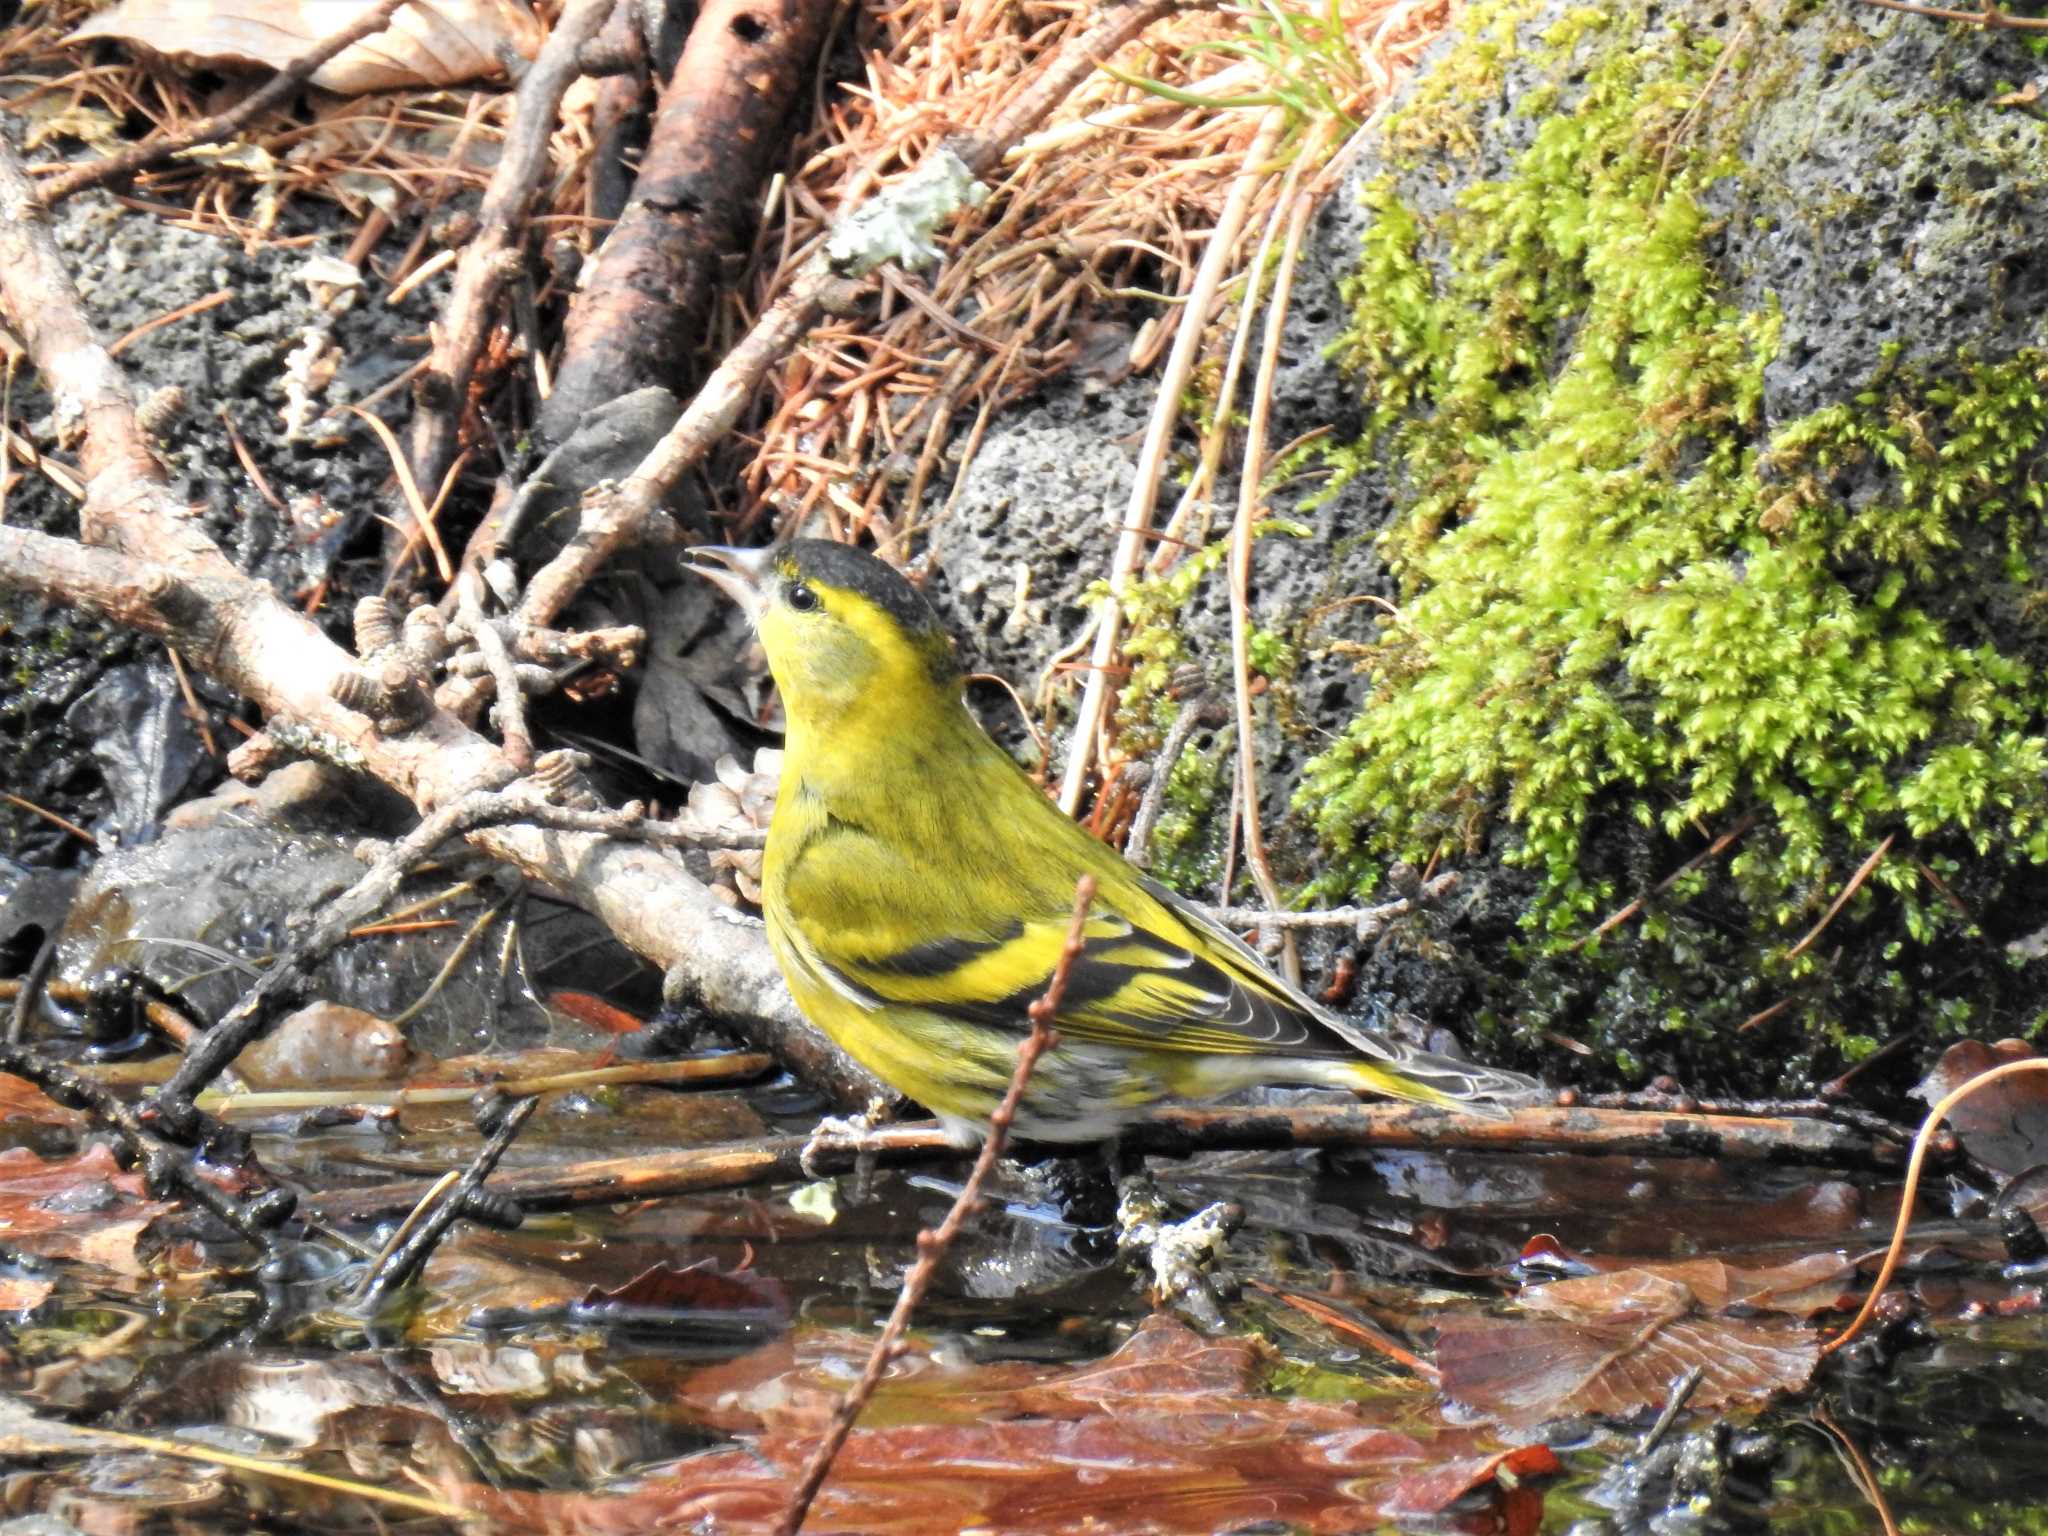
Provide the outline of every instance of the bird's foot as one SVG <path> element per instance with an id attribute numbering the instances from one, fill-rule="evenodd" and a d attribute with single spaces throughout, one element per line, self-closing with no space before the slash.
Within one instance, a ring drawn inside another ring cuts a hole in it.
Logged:
<path id="1" fill-rule="evenodd" d="M 1138 1172 L 1120 1182 L 1117 1218 L 1117 1246 L 1126 1260 L 1149 1269 L 1153 1301 L 1185 1310 L 1202 1327 L 1215 1332 L 1225 1325 L 1222 1302 L 1236 1287 L 1227 1277 L 1216 1274 L 1230 1238 L 1246 1220 L 1243 1208 L 1233 1202 L 1217 1202 L 1179 1221 L 1170 1220 L 1171 1211 L 1148 1176 Z"/>

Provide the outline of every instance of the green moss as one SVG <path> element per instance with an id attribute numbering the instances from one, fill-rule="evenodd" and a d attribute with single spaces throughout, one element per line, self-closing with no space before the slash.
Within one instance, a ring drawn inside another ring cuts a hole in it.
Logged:
<path id="1" fill-rule="evenodd" d="M 1228 802 L 1228 773 L 1234 761 L 1234 739 L 1226 738 L 1207 752 L 1192 747 L 1182 753 L 1172 770 L 1159 820 L 1154 829 L 1148 852 L 1148 869 L 1173 889 L 1191 893 L 1214 891 L 1219 874 L 1225 817 L 1221 810 Z"/>
<path id="2" fill-rule="evenodd" d="M 1496 94 L 1506 65 L 1520 52 L 1519 28 L 1540 9 L 1541 0 L 1484 0 L 1467 11 L 1462 46 L 1419 79 L 1402 108 L 1388 117 L 1382 136 L 1389 148 L 1409 158 L 1436 151 L 1466 155 L 1479 147 L 1474 120 L 1474 106 Z M 1537 110 L 1547 110 L 1547 100 L 1531 103 Z"/>
<path id="3" fill-rule="evenodd" d="M 1758 825 L 1714 871 L 1780 986 L 1822 963 L 1794 947 L 1881 839 L 1895 838 L 1843 914 L 1851 924 L 1883 905 L 1915 944 L 1965 924 L 1938 875 L 1950 855 L 2009 864 L 2048 861 L 2048 688 L 2023 647 L 2003 645 L 1963 593 L 2032 581 L 2027 552 L 2043 506 L 2036 466 L 2048 428 L 2041 357 L 1959 361 L 1951 377 L 1928 380 L 1889 370 L 1862 395 L 1765 434 L 1761 376 L 1779 341 L 1777 315 L 1730 306 L 1710 267 L 1707 189 L 1739 171 L 1700 101 L 1708 84 L 1740 101 L 1742 60 L 1716 78 L 1717 43 L 1675 26 L 1646 41 L 1628 19 L 1591 11 L 1552 31 L 1541 44 L 1585 72 L 1568 103 L 1552 98 L 1506 178 L 1466 186 L 1433 222 L 1404 200 L 1396 177 L 1374 183 L 1343 358 L 1367 387 L 1367 433 L 1339 456 L 1340 473 L 1391 472 L 1406 508 L 1380 539 L 1402 599 L 1364 661 L 1373 685 L 1365 709 L 1310 767 L 1299 799 L 1335 856 L 1318 894 L 1338 899 L 1370 890 L 1388 861 L 1465 857 L 1489 845 L 1534 880 L 1522 925 L 1551 954 L 1641 887 L 1641 869 L 1592 855 L 1594 833 L 1621 824 L 1672 853 L 1753 814 Z M 1685 1019 L 1672 978 L 1700 959 L 1691 927 L 1653 915 L 1638 937 L 1668 952 L 1644 963 L 1633 1011 Z M 1468 70 L 1497 70 L 1521 11 L 1499 6 L 1459 50 Z M 1837 475 L 1881 470 L 1882 494 L 1842 500 Z"/>

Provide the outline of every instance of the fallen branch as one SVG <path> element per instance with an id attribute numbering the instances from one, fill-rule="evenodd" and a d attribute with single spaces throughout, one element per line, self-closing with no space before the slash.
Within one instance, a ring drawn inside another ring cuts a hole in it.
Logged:
<path id="1" fill-rule="evenodd" d="M 778 1526 L 779 1536 L 796 1536 L 833 1463 L 886 1370 L 903 1350 L 902 1336 L 949 1249 L 981 1203 L 982 1190 L 1004 1150 L 1014 1117 L 1039 1059 L 1059 1041 L 1053 1024 L 1065 995 L 1073 965 L 1083 951 L 1085 926 L 1097 885 L 1092 876 L 1083 876 L 1077 884 L 1072 916 L 1060 956 L 1043 995 L 1029 1006 L 1030 1033 L 1020 1045 L 1010 1082 L 991 1116 L 989 1130 L 969 1175 L 939 1228 L 921 1231 L 916 1239 L 917 1256 L 904 1278 L 902 1289 L 858 1381 L 845 1395 L 826 1434 L 807 1461 Z"/>
<path id="2" fill-rule="evenodd" d="M 92 332 L 25 177 L 10 151 L 0 144 L 0 311 L 26 343 L 62 420 L 85 424 L 82 464 L 89 479 L 81 526 L 91 547 L 31 530 L 0 526 L 0 587 L 24 590 L 175 642 L 194 664 L 265 711 L 269 736 L 299 751 L 375 777 L 429 813 L 479 787 L 506 783 L 517 773 L 501 752 L 446 711 L 431 709 L 412 729 L 388 734 L 339 699 L 358 663 L 260 582 L 229 562 L 171 495 L 136 420 L 125 379 Z M 595 831 L 552 831 L 529 825 L 474 830 L 472 843 L 592 913 L 629 947 L 670 972 L 709 1011 L 765 1045 L 842 1107 L 864 1106 L 882 1086 L 801 1020 L 766 944 L 668 854 Z"/>
<path id="3" fill-rule="evenodd" d="M 431 707 L 408 729 L 388 733 L 335 695 L 357 664 L 307 620 L 228 560 L 174 498 L 138 424 L 124 376 L 92 332 L 25 176 L 11 151 L 0 145 L 0 314 L 22 338 L 52 398 L 57 421 L 83 423 L 82 467 L 88 483 L 81 528 L 92 548 L 0 527 L 0 587 L 24 588 L 163 634 L 196 666 L 264 711 L 267 734 L 281 747 L 369 774 L 404 795 L 424 816 L 474 790 L 505 784 L 517 773 L 502 751 L 445 710 Z M 628 946 L 668 971 L 676 989 L 749 1039 L 762 1042 L 842 1107 L 859 1108 L 884 1091 L 881 1084 L 801 1020 L 765 941 L 664 851 L 602 835 L 506 824 L 472 830 L 470 843 L 592 914 Z M 982 133 L 958 150 L 962 165 L 987 168 L 1108 52 L 1171 7 L 1166 0 L 1138 0 L 1106 9 L 1101 20 L 1028 83 Z M 757 349 L 752 373 L 729 358 L 723 387 L 736 391 L 733 414 L 774 357 Z M 564 603 L 604 552 L 585 549 L 575 572 L 556 582 L 553 601 Z M 658 447 L 648 458 L 678 476 L 684 466 Z M 615 527 L 612 548 L 640 527 L 638 516 Z M 654 506 L 663 485 L 643 481 L 644 511 Z M 823 303 L 823 282 L 794 304 Z M 523 618 L 533 618 L 536 592 L 529 587 Z"/>
<path id="4" fill-rule="evenodd" d="M 326 37 L 281 69 L 272 79 L 231 108 L 201 119 L 183 129 L 151 138 L 92 162 L 65 168 L 43 181 L 37 190 L 46 206 L 51 206 L 84 190 L 123 180 L 197 146 L 225 140 L 265 112 L 288 101 L 323 66 L 351 46 L 388 28 L 397 12 L 412 0 L 381 0 L 347 26 Z"/>
<path id="5" fill-rule="evenodd" d="M 1253 1108 L 1175 1107 L 1155 1110 L 1125 1128 L 1120 1144 L 1130 1152 L 1182 1158 L 1203 1151 L 1325 1148 L 1541 1152 L 1707 1159 L 1817 1167 L 1896 1168 L 1901 1153 L 1895 1145 L 1819 1120 L 1544 1107 L 1518 1109 L 1501 1117 L 1396 1103 L 1364 1102 Z M 530 1209 L 563 1209 L 802 1180 L 806 1137 L 788 1136 L 514 1171 L 498 1187 Z M 891 1167 L 946 1161 L 963 1155 L 935 1123 L 921 1122 L 872 1130 L 863 1137 L 862 1152 Z M 410 1181 L 309 1197 L 320 1217 L 331 1222 L 388 1220 L 416 1205 L 426 1185 Z M 813 1159 L 820 1173 L 851 1171 L 855 1161 L 852 1149 L 828 1142 Z"/>
<path id="6" fill-rule="evenodd" d="M 765 1052 L 733 1052 L 720 1055 L 599 1067 L 520 1079 L 445 1085 L 426 1084 L 390 1089 L 364 1088 L 249 1090 L 199 1095 L 198 1106 L 217 1116 L 276 1113 L 317 1108 L 400 1109 L 464 1103 L 489 1090 L 515 1098 L 531 1098 L 548 1092 L 583 1091 L 606 1087 L 686 1084 L 698 1087 L 747 1081 L 774 1070 L 775 1060 Z"/>
<path id="7" fill-rule="evenodd" d="M 563 96 L 581 72 L 578 53 L 596 36 L 617 0 L 571 0 L 520 81 L 509 131 L 480 208 L 476 233 L 464 247 L 427 369 L 414 380 L 415 414 L 409 458 L 416 484 L 429 489 L 440 485 L 453 461 L 473 372 L 496 318 L 498 300 L 521 265 L 521 243 L 544 174 Z M 398 531 L 410 541 L 412 533 L 402 522 Z"/>

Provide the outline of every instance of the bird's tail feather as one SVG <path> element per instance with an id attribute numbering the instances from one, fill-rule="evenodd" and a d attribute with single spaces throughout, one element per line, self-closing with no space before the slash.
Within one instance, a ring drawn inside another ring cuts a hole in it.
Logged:
<path id="1" fill-rule="evenodd" d="M 1357 1091 L 1505 1119 L 1511 1107 L 1539 1102 L 1548 1095 L 1539 1082 L 1519 1074 L 1490 1068 L 1425 1051 L 1393 1049 L 1386 1061 L 1354 1059 L 1339 1064 L 1344 1087 Z"/>

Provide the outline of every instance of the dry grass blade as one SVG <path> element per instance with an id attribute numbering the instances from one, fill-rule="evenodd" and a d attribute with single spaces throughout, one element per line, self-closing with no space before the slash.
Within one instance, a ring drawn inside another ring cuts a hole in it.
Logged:
<path id="1" fill-rule="evenodd" d="M 1095 639 L 1059 793 L 1059 805 L 1071 816 L 1077 809 L 1099 746 L 1098 738 L 1108 709 L 1111 667 L 1116 655 L 1122 616 L 1121 599 L 1147 546 L 1152 514 L 1184 393 L 1198 357 L 1210 313 L 1235 254 L 1238 238 L 1250 215 L 1255 196 L 1274 176 L 1271 163 L 1286 122 L 1286 113 L 1275 107 L 1263 115 L 1208 242 L 1192 291 L 1179 314 L 1173 350 L 1162 375 L 1108 573 L 1109 591 L 1095 613 Z"/>
<path id="2" fill-rule="evenodd" d="M 941 273 L 924 300 L 887 296 L 878 321 L 847 321 L 817 329 L 781 377 L 757 448 L 744 466 L 747 524 L 769 511 L 783 529 L 809 522 L 838 537 L 865 535 L 904 558 L 929 511 L 921 496 L 898 500 L 896 485 L 930 479 L 928 444 L 944 438 L 955 420 L 980 420 L 1075 362 L 1074 323 L 1116 299 L 1156 293 L 1177 310 L 1187 303 L 1204 248 L 1260 124 L 1272 72 L 1265 62 L 1226 56 L 1244 33 L 1247 13 L 1183 9 L 1103 61 L 1106 66 L 1048 121 L 1004 156 L 1005 175 L 988 207 L 955 226 Z M 1030 34 L 992 25 L 975 5 L 935 18 L 927 9 L 874 6 L 866 11 L 868 80 L 851 105 L 831 111 L 784 190 L 783 260 L 725 320 L 731 334 L 766 307 L 818 241 L 829 219 L 926 154 L 951 125 L 971 125 L 996 112 L 1028 59 L 1048 53 L 1087 24 L 1092 8 L 1076 5 Z M 1370 109 L 1449 18 L 1442 0 L 1354 0 L 1338 7 L 1345 41 L 1367 77 L 1346 109 Z M 1175 327 L 1154 322 L 1136 338 L 1130 361 L 1141 370 L 1155 363 Z M 1260 189 L 1251 216 L 1263 220 L 1279 181 L 1273 176 Z M 1254 103 L 1231 111 L 1174 99 L 1174 95 Z M 972 451 L 948 467 L 957 488 Z"/>

